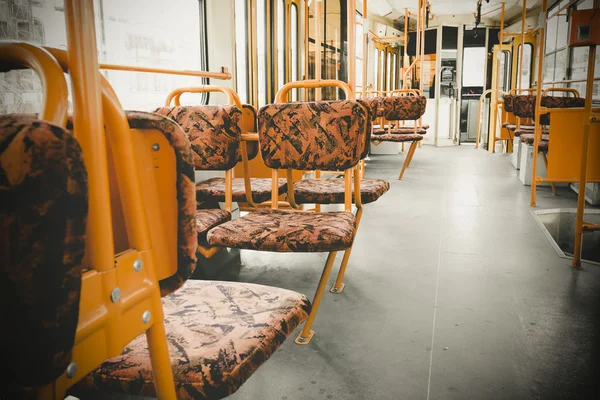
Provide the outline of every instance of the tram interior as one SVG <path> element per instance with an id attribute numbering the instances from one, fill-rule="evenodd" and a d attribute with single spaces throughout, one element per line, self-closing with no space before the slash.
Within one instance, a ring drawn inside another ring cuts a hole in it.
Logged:
<path id="1" fill-rule="evenodd" d="M 176 399 L 353 400 L 432 399 L 595 399 L 600 391 L 600 95 L 600 0 L 37 0 L 0 0 L 0 253 L 1 355 L 0 399 Z"/>

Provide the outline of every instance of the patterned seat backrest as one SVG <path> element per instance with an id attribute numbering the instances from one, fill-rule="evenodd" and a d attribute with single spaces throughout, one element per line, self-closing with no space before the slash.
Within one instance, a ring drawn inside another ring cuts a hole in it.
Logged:
<path id="1" fill-rule="evenodd" d="M 390 121 L 400 121 L 417 120 L 422 117 L 426 110 L 427 100 L 424 96 L 395 96 L 391 97 L 384 97 L 381 105 L 384 110 L 384 117 Z"/>
<path id="2" fill-rule="evenodd" d="M 371 112 L 371 116 L 373 120 L 375 120 L 379 117 L 384 115 L 378 115 L 379 111 L 379 106 L 382 98 L 376 97 L 368 97 L 362 100 L 369 106 Z"/>
<path id="3" fill-rule="evenodd" d="M 576 108 L 585 106 L 585 99 L 578 97 L 542 96 L 541 106 L 547 108 Z M 536 95 L 522 95 L 514 97 L 514 111 L 515 115 L 521 118 L 529 118 L 534 119 L 535 117 Z M 540 116 L 540 123 L 547 126 L 550 122 L 550 116 L 547 114 Z"/>
<path id="4" fill-rule="evenodd" d="M 508 95 L 504 95 L 503 99 L 504 101 L 504 108 L 506 112 L 513 113 L 514 111 L 514 103 L 513 105 L 515 95 L 506 94 Z"/>
<path id="5" fill-rule="evenodd" d="M 534 118 L 534 114 L 536 101 L 536 95 L 516 95 L 513 99 L 513 111 L 515 115 L 520 118 Z"/>
<path id="6" fill-rule="evenodd" d="M 179 106 L 158 108 L 155 113 L 171 118 L 181 126 L 188 137 L 194 154 L 194 165 L 197 170 L 228 170 L 234 167 L 241 157 L 240 150 L 242 111 L 235 106 L 225 106 Z"/>
<path id="7" fill-rule="evenodd" d="M 75 138 L 62 128 L 36 119 L 3 115 L 0 119 L 0 240 L 0 260 L 0 300 L 2 304 L 2 327 L 0 334 L 0 357 L 5 365 L 2 392 L 10 398 L 23 398 L 16 393 L 28 387 L 37 387 L 50 383 L 63 374 L 71 360 L 78 318 L 85 247 L 85 237 L 88 206 L 88 182 L 81 149 Z"/>
<path id="8" fill-rule="evenodd" d="M 368 113 L 364 106 L 355 101 L 344 100 L 342 101 L 290 103 L 271 104 L 260 109 L 258 115 L 259 146 L 263 160 L 269 168 L 288 168 L 298 170 L 320 170 L 341 171 L 355 166 L 359 161 L 363 148 L 362 143 L 366 134 L 368 119 Z"/>
<path id="9" fill-rule="evenodd" d="M 175 291 L 182 286 L 195 270 L 197 261 L 196 251 L 197 247 L 197 238 L 195 212 L 196 207 L 194 171 L 194 157 L 187 137 L 179 125 L 167 118 L 154 114 L 142 112 L 127 112 L 128 121 L 131 129 L 148 130 L 154 129 L 160 131 L 174 150 L 176 166 L 177 226 L 176 250 L 177 262 L 177 269 L 175 274 L 170 277 L 160 280 L 161 296 L 165 296 Z M 159 187 L 162 182 L 158 182 Z"/>

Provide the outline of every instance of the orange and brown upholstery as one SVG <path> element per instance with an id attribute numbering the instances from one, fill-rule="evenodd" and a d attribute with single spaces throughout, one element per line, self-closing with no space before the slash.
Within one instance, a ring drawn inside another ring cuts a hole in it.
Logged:
<path id="1" fill-rule="evenodd" d="M 231 214 L 229 211 L 220 209 L 198 209 L 195 214 L 196 220 L 196 226 L 198 242 L 201 243 L 205 243 L 207 234 L 211 229 L 223 223 L 227 222 L 231 220 Z"/>
<path id="2" fill-rule="evenodd" d="M 384 111 L 384 117 L 389 121 L 404 121 L 413 120 L 415 121 L 422 117 L 426 110 L 427 100 L 424 96 L 394 96 L 390 97 L 385 97 L 382 102 L 382 106 Z"/>
<path id="3" fill-rule="evenodd" d="M 50 383 L 62 375 L 71 361 L 76 329 L 78 322 L 82 272 L 84 268 L 85 235 L 88 206 L 88 182 L 81 149 L 77 141 L 64 129 L 38 119 L 1 116 L 0 121 L 0 239 L 2 245 L 0 275 L 0 299 L 3 308 L 0 335 L 0 356 L 4 364 L 2 393 L 9 398 L 24 398 L 30 395 L 27 388 L 36 388 Z"/>
<path id="4" fill-rule="evenodd" d="M 395 126 L 389 129 L 382 128 L 378 128 L 373 130 L 373 134 L 378 136 L 390 133 L 393 134 L 411 134 L 416 133 L 422 135 L 427 134 L 427 129 L 423 127 L 419 126 L 415 128 L 411 126 Z M 377 139 L 372 139 L 375 140 Z"/>
<path id="5" fill-rule="evenodd" d="M 390 134 L 386 134 L 376 135 L 372 136 L 371 141 L 374 142 L 381 142 L 385 141 L 396 142 L 415 142 L 423 140 L 423 136 L 421 134 L 407 133 L 394 133 Z"/>
<path id="6" fill-rule="evenodd" d="M 351 168 L 359 162 L 363 148 L 360 144 L 366 132 L 369 116 L 364 106 L 355 101 L 345 100 L 341 101 L 273 104 L 261 108 L 258 114 L 260 151 L 265 165 L 273 169 L 317 170 L 342 171 Z"/>
<path id="7" fill-rule="evenodd" d="M 234 393 L 276 350 L 291 333 L 306 319 L 311 307 L 305 296 L 288 290 L 252 284 L 233 282 L 188 281 L 181 289 L 163 299 L 163 304 L 168 343 L 178 399 L 221 399 Z M 154 379 L 145 337 L 140 336 L 128 345 L 121 355 L 108 360 L 78 384 L 73 394 L 86 399 L 86 393 L 93 391 L 155 397 Z"/>
<path id="8" fill-rule="evenodd" d="M 221 171 L 233 168 L 240 156 L 239 148 L 241 135 L 241 110 L 234 106 L 177 106 L 158 108 L 155 113 L 171 118 L 183 128 L 191 144 L 194 155 L 195 168 L 201 170 L 212 170 Z"/>
<path id="9" fill-rule="evenodd" d="M 242 111 L 243 115 L 252 120 L 253 124 L 251 132 L 257 132 L 257 112 L 256 108 L 252 105 L 248 104 L 242 104 Z M 245 142 L 247 147 L 248 155 L 248 160 L 253 160 L 257 156 L 259 151 L 257 142 L 249 142 Z M 242 161 L 242 157 L 238 158 L 238 162 Z"/>
<path id="10" fill-rule="evenodd" d="M 535 136 L 535 134 L 531 134 L 527 133 L 529 134 L 522 134 L 520 137 L 520 141 L 527 144 L 532 145 L 534 144 Z M 542 138 L 541 141 L 549 141 L 550 134 L 542 134 Z"/>
<path id="11" fill-rule="evenodd" d="M 223 178 L 211 178 L 196 185 L 196 199 L 200 202 L 206 202 L 211 200 L 221 202 L 225 202 L 225 196 L 226 180 Z M 264 202 L 271 199 L 271 194 L 272 182 L 270 178 L 251 178 L 252 199 L 257 203 Z M 246 198 L 245 183 L 243 178 L 234 178 L 232 182 L 232 200 L 235 202 L 247 202 Z M 287 179 L 279 179 L 279 194 L 283 194 L 287 192 Z"/>
<path id="12" fill-rule="evenodd" d="M 517 129 L 514 130 L 514 135 L 515 137 L 519 137 L 524 134 L 533 134 L 535 131 L 535 127 L 531 126 L 521 126 L 521 128 Z M 543 133 L 549 133 L 549 129 L 544 127 L 543 128 Z"/>
<path id="13" fill-rule="evenodd" d="M 296 204 L 344 204 L 345 188 L 343 179 L 336 178 L 334 179 L 304 179 L 297 181 L 294 185 L 294 193 Z M 360 182 L 361 203 L 365 204 L 370 203 L 375 201 L 388 191 L 390 187 L 389 182 L 379 179 L 365 179 Z"/>
<path id="14" fill-rule="evenodd" d="M 268 209 L 261 209 L 242 217 L 219 226 L 210 231 L 208 235 L 208 240 L 211 246 L 216 246 L 275 252 L 329 252 L 347 249 L 352 245 L 356 231 L 354 214 L 347 212 L 337 212 L 315 213 Z"/>

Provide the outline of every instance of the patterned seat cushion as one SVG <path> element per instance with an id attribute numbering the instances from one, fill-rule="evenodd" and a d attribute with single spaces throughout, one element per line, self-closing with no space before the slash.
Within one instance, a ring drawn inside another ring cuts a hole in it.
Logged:
<path id="1" fill-rule="evenodd" d="M 345 200 L 345 188 L 344 179 L 339 179 L 304 179 L 297 181 L 294 185 L 294 194 L 296 203 L 301 204 L 311 203 L 318 204 L 343 204 Z M 361 199 L 362 203 L 370 203 L 375 201 L 390 189 L 389 182 L 377 179 L 375 180 L 361 180 L 360 185 Z"/>
<path id="2" fill-rule="evenodd" d="M 394 96 L 384 98 L 381 106 L 384 110 L 384 117 L 388 120 L 395 120 L 393 121 L 402 120 L 417 120 L 422 117 L 426 110 L 427 100 L 424 96 Z"/>
<path id="3" fill-rule="evenodd" d="M 373 129 L 373 135 L 381 135 L 388 134 L 389 131 L 392 134 L 411 134 L 415 132 L 414 127 L 400 126 L 402 127 L 395 127 L 390 130 L 383 128 Z M 422 127 L 417 127 L 416 133 L 423 135 L 427 133 L 426 129 Z"/>
<path id="4" fill-rule="evenodd" d="M 4 328 L 0 330 L 0 358 L 4 364 L 0 398 L 21 399 L 27 396 L 28 389 L 48 384 L 62 375 L 71 361 L 80 307 L 81 280 L 85 262 L 85 244 L 88 207 L 88 179 L 81 148 L 73 135 L 60 127 L 34 118 L 7 115 L 0 117 L 0 200 L 0 301 L 2 305 L 2 324 Z"/>
<path id="5" fill-rule="evenodd" d="M 533 134 L 535 131 L 535 129 L 515 129 L 514 134 L 515 137 L 519 137 L 525 134 Z M 548 134 L 550 129 L 544 128 L 542 129 L 544 134 Z M 526 127 L 529 128 L 529 127 L 530 126 Z"/>
<path id="6" fill-rule="evenodd" d="M 196 211 L 196 226 L 198 238 L 198 242 L 202 244 L 206 243 L 206 237 L 209 230 L 223 223 L 227 222 L 231 220 L 231 213 L 225 210 L 219 209 L 200 209 Z"/>
<path id="7" fill-rule="evenodd" d="M 356 230 L 355 218 L 353 214 L 348 212 L 328 212 L 318 213 L 263 209 L 221 225 L 211 230 L 208 234 L 208 243 L 212 246 L 228 247 L 263 251 L 282 252 L 327 252 L 344 250 L 352 246 Z"/>
<path id="8" fill-rule="evenodd" d="M 208 180 L 201 182 L 196 185 L 196 199 L 200 202 L 212 201 L 225 202 L 225 178 L 212 178 Z M 272 178 L 251 178 L 252 197 L 254 202 L 261 203 L 271 199 L 272 183 Z M 245 184 L 243 178 L 234 178 L 232 185 L 232 197 L 234 202 L 247 202 L 245 191 Z M 283 194 L 287 192 L 287 179 L 279 179 L 279 195 Z"/>
<path id="9" fill-rule="evenodd" d="M 509 123 L 505 123 L 504 122 L 503 127 L 509 130 L 514 132 L 517 128 L 517 125 L 515 124 Z M 523 125 L 523 123 L 520 127 L 521 130 L 535 131 L 535 126 L 531 125 Z"/>
<path id="10" fill-rule="evenodd" d="M 408 142 L 419 141 L 423 140 L 423 136 L 419 134 L 385 134 L 383 135 L 376 135 L 372 136 L 371 141 L 374 142 L 381 142 L 385 141 L 398 142 Z"/>
<path id="11" fill-rule="evenodd" d="M 311 307 L 306 297 L 288 290 L 245 283 L 200 281 L 189 280 L 180 290 L 162 299 L 170 356 L 178 399 L 221 399 L 234 393 L 252 374 L 256 369 L 268 359 L 283 342 L 307 317 Z M 112 393 L 118 392 L 133 395 L 155 397 L 154 379 L 145 336 L 141 335 L 130 343 L 119 356 L 108 360 L 76 385 L 76 392 L 89 390 Z"/>
<path id="12" fill-rule="evenodd" d="M 532 134 L 522 134 L 520 137 L 520 141 L 531 145 L 534 143 L 535 138 L 535 134 L 531 133 Z M 549 134 L 543 134 L 542 137 L 542 141 L 548 141 L 549 139 Z"/>

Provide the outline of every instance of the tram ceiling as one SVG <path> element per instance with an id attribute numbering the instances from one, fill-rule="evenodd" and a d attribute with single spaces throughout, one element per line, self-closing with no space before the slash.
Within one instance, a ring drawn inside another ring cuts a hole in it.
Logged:
<path id="1" fill-rule="evenodd" d="M 369 10 L 387 19 L 403 23 L 404 13 L 406 8 L 412 13 L 416 13 L 417 9 L 417 0 L 369 0 L 368 4 Z M 523 0 L 483 0 L 482 9 L 482 13 L 486 19 L 494 21 L 500 22 L 501 18 L 500 6 L 505 2 L 505 20 L 510 21 L 521 16 Z M 436 16 L 459 15 L 474 14 L 477 9 L 477 0 L 429 0 L 431 7 L 431 12 Z M 530 10 L 541 7 L 541 0 L 527 0 L 527 9 Z"/>

